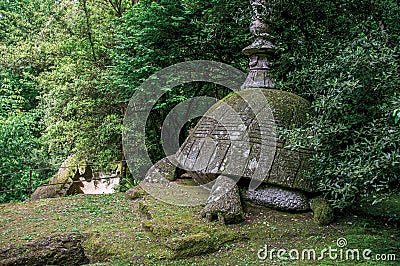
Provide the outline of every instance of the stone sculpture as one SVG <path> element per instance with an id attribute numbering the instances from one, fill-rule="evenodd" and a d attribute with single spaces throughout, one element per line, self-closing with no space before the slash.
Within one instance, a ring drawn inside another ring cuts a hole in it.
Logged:
<path id="1" fill-rule="evenodd" d="M 199 122 L 175 155 L 159 162 L 147 173 L 150 178 L 155 169 L 170 179 L 171 173 L 165 169 L 175 170 L 175 166 L 186 170 L 196 183 L 209 189 L 210 195 L 207 204 L 201 214 L 210 220 L 217 219 L 225 223 L 234 223 L 242 221 L 244 217 L 241 202 L 242 198 L 269 207 L 291 211 L 305 211 L 313 208 L 314 216 L 318 224 L 329 224 L 333 218 L 333 212 L 329 205 L 321 198 L 310 203 L 309 199 L 315 197 L 316 193 L 315 183 L 311 176 L 305 174 L 312 151 L 305 149 L 290 149 L 285 147 L 285 140 L 279 132 L 301 126 L 306 122 L 309 111 L 309 102 L 292 93 L 274 89 L 274 82 L 270 74 L 271 60 L 275 52 L 275 47 L 268 39 L 268 23 L 263 12 L 267 9 L 265 0 L 252 0 L 251 4 L 253 9 L 253 19 L 250 29 L 254 37 L 254 42 L 242 51 L 249 56 L 250 71 L 240 91 L 229 96 L 213 105 Z M 240 190 L 237 184 L 242 185 Z"/>

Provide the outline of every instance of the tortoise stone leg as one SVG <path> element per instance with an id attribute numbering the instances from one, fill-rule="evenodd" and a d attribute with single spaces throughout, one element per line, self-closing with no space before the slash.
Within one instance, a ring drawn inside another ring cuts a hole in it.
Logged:
<path id="1" fill-rule="evenodd" d="M 244 214 L 241 201 L 239 189 L 235 181 L 228 177 L 221 175 L 216 179 L 215 183 L 212 188 L 206 205 L 201 212 L 201 216 L 206 218 L 207 220 L 212 221 L 218 219 L 220 223 L 227 224 L 232 224 L 242 222 L 244 219 Z"/>
<path id="2" fill-rule="evenodd" d="M 326 200 L 320 197 L 309 199 L 301 192 L 299 191 L 290 190 L 278 187 L 263 187 L 265 188 L 258 189 L 254 191 L 244 190 L 242 196 L 244 200 L 253 202 L 260 205 L 280 210 L 291 211 L 306 211 L 310 209 L 312 210 L 314 215 L 313 218 L 314 222 L 321 226 L 330 224 L 334 218 L 334 212 L 332 208 Z"/>
<path id="3" fill-rule="evenodd" d="M 244 191 L 243 196 L 245 200 L 251 201 L 264 206 L 280 210 L 289 211 L 305 211 L 310 209 L 310 204 L 308 198 L 300 191 L 289 190 L 279 187 L 269 186 L 271 187 L 266 187 L 255 190 L 249 191 L 251 190 Z"/>

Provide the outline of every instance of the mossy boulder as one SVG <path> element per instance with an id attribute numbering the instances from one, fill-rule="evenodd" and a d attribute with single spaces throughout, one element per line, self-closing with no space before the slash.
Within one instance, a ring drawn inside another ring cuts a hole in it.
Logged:
<path id="1" fill-rule="evenodd" d="M 211 252 L 215 250 L 214 244 L 212 239 L 210 235 L 206 233 L 200 233 L 192 235 L 186 236 L 173 238 L 169 241 L 167 241 L 166 246 L 174 252 L 174 258 L 187 258 Z"/>
<path id="2" fill-rule="evenodd" d="M 0 249 L 0 265 L 29 265 L 33 266 L 52 265 L 81 265 L 89 263 L 89 259 L 85 256 L 82 244 L 83 235 L 71 233 L 69 234 L 53 235 L 53 236 L 35 241 L 27 244 L 17 246 L 13 245 L 6 248 Z"/>
<path id="3" fill-rule="evenodd" d="M 331 223 L 334 219 L 334 212 L 332 208 L 326 200 L 322 198 L 318 197 L 317 198 L 311 199 L 310 202 L 311 208 L 314 214 L 313 218 L 314 222 L 315 222 L 320 225 L 327 225 Z"/>
<path id="4" fill-rule="evenodd" d="M 136 186 L 130 189 L 125 192 L 125 195 L 127 199 L 134 200 L 142 197 L 145 193 L 145 192 L 140 186 Z"/>

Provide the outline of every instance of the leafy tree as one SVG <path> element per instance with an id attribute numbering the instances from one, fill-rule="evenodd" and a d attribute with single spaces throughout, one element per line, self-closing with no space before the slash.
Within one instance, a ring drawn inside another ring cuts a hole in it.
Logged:
<path id="1" fill-rule="evenodd" d="M 47 27 L 49 41 L 54 39 L 62 53 L 58 55 L 52 67 L 40 74 L 38 78 L 41 95 L 38 109 L 42 115 L 41 125 L 43 129 L 42 140 L 45 149 L 50 155 L 53 162 L 61 161 L 72 152 L 88 160 L 103 161 L 111 161 L 121 158 L 121 129 L 123 109 L 115 98 L 113 89 L 108 82 L 110 72 L 106 67 L 112 63 L 106 50 L 114 45 L 113 30 L 116 20 L 129 5 L 130 1 L 91 1 L 87 0 L 78 2 L 62 1 L 52 24 Z"/>
<path id="2" fill-rule="evenodd" d="M 34 118 L 29 114 L 20 112 L 16 112 L 6 117 L 0 115 L 0 149 L 1 153 L 0 160 L 0 190 L 8 190 L 30 187 L 30 174 L 28 170 L 35 166 L 37 162 L 37 154 L 35 151 L 38 147 L 39 144 L 35 135 L 35 127 Z M 29 195 L 29 190 L 17 190 L 10 192 L 0 194 L 0 203 L 18 200 L 25 200 Z M 43 178 L 40 172 L 33 172 L 32 174 L 33 186 L 37 186 Z M 16 174 L 7 174 L 13 172 Z"/>
<path id="3" fill-rule="evenodd" d="M 185 61 L 202 59 L 211 60 L 227 63 L 244 69 L 247 59 L 241 55 L 241 49 L 247 44 L 246 40 L 249 36 L 248 29 L 249 20 L 248 3 L 237 1 L 173 1 L 169 0 L 155 1 L 139 1 L 139 3 L 122 18 L 117 33 L 118 45 L 111 51 L 116 65 L 113 69 L 112 81 L 118 93 L 118 98 L 126 104 L 139 85 L 152 74 L 165 67 Z M 167 92 L 156 104 L 147 122 L 148 150 L 151 157 L 155 161 L 165 156 L 162 149 L 160 139 L 160 130 L 165 117 L 176 104 L 196 96 L 207 95 L 220 98 L 226 95 L 230 91 L 210 84 L 194 83 L 195 84 L 184 85 Z M 184 134 L 180 137 L 184 140 Z M 190 127 L 189 123 L 186 128 Z"/>
<path id="4" fill-rule="evenodd" d="M 42 33 L 41 29 L 48 19 L 46 15 L 51 11 L 51 1 L 2 1 L 0 3 L 0 52 L 2 56 L 0 60 L 0 176 L 0 190 L 9 190 L 31 186 L 30 177 L 32 177 L 32 185 L 36 185 L 46 178 L 46 173 L 34 173 L 30 176 L 28 169 L 41 166 L 45 158 L 39 155 L 40 143 L 38 139 L 39 134 L 37 123 L 39 118 L 33 109 L 36 107 L 38 94 L 36 76 L 45 69 L 51 65 L 52 56 L 47 56 L 52 53 L 47 49 L 41 49 L 40 37 Z M 29 190 L 17 190 L 12 192 L 0 194 L 0 202 L 22 200 L 29 196 Z M 17 174 L 7 175 L 11 172 L 18 172 Z"/>

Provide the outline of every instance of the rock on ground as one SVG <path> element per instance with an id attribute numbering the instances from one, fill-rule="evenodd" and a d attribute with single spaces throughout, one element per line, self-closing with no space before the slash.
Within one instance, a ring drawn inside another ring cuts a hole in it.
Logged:
<path id="1" fill-rule="evenodd" d="M 0 250 L 0 265 L 28 265 L 32 266 L 53 265 L 81 265 L 89 263 L 88 258 L 84 255 L 84 250 L 81 244 L 83 236 L 78 234 L 65 234 L 52 236 L 44 239 L 35 241 L 27 244 L 7 247 Z"/>

